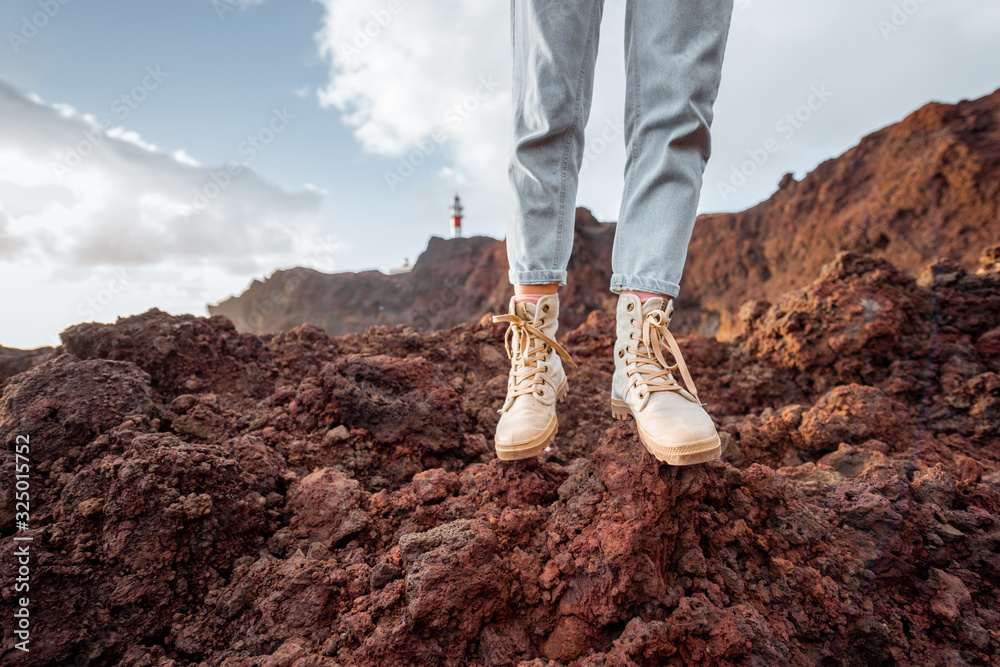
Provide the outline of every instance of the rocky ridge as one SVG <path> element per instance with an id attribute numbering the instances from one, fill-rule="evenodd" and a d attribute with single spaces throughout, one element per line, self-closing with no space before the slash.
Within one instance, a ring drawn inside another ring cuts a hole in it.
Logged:
<path id="1" fill-rule="evenodd" d="M 483 320 L 425 334 L 399 324 L 333 338 L 312 324 L 264 337 L 240 333 L 226 317 L 171 316 L 155 310 L 111 324 L 80 324 L 66 330 L 52 357 L 8 379 L 0 401 L 0 440 L 31 436 L 32 652 L 15 657 L 20 664 L 269 666 L 462 665 L 576 667 L 662 665 L 990 665 L 1000 646 L 1000 249 L 992 248 L 971 274 L 954 262 L 937 262 L 915 280 L 876 255 L 838 253 L 813 283 L 770 302 L 750 301 L 740 311 L 740 328 L 731 343 L 694 335 L 679 340 L 724 440 L 724 460 L 683 469 L 659 464 L 645 452 L 630 423 L 612 422 L 606 399 L 612 370 L 613 314 L 600 310 L 558 336 L 576 360 L 554 447 L 533 460 L 506 464 L 493 457 L 490 440 L 505 389 L 504 326 Z M 0 562 L 13 563 L 13 452 L 0 452 Z M 11 571 L 4 569 L 0 615 L 12 614 Z M 4 623 L 1 661 L 13 660 L 11 626 Z"/>

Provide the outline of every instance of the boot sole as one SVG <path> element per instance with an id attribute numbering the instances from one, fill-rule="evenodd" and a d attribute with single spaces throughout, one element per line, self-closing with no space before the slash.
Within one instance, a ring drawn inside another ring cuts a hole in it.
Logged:
<path id="1" fill-rule="evenodd" d="M 554 439 L 558 429 L 558 420 L 554 415 L 552 420 L 544 432 L 531 440 L 513 445 L 501 445 L 495 441 L 495 450 L 498 458 L 502 460 L 519 460 L 529 458 L 536 455 L 546 448 Z M 562 403 L 568 392 L 568 387 L 565 377 L 556 393 L 557 403 Z"/>
<path id="2" fill-rule="evenodd" d="M 721 438 L 717 435 L 710 439 L 681 446 L 663 446 L 656 443 L 642 428 L 636 419 L 636 426 L 641 441 L 648 451 L 657 459 L 672 465 L 678 466 L 698 464 L 717 459 L 721 457 Z M 634 417 L 632 410 L 622 399 L 611 398 L 612 417 L 616 420 L 624 421 Z"/>

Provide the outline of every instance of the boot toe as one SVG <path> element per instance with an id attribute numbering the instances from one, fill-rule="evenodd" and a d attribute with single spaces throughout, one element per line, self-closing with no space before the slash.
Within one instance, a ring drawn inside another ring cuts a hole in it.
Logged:
<path id="1" fill-rule="evenodd" d="M 676 394 L 660 398 L 652 397 L 648 404 L 635 415 L 641 438 L 649 450 L 660 460 L 676 465 L 697 463 L 716 458 L 720 453 L 720 439 L 713 421 L 704 408 Z"/>
<path id="2" fill-rule="evenodd" d="M 546 433 L 550 428 L 555 415 L 547 415 L 540 413 L 529 414 L 506 412 L 501 417 L 496 429 L 495 441 L 498 446 L 511 447 L 530 443 Z"/>
<path id="3" fill-rule="evenodd" d="M 495 446 L 498 456 L 502 459 L 513 459 L 526 458 L 537 453 L 548 445 L 554 437 L 558 424 L 554 409 L 550 408 L 546 409 L 532 409 L 510 410 L 502 414 L 496 428 Z"/>

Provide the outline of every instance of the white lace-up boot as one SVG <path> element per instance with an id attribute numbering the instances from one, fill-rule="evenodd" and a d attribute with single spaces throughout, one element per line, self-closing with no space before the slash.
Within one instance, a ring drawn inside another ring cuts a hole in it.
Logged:
<path id="1" fill-rule="evenodd" d="M 551 443 L 557 431 L 556 402 L 561 402 L 567 393 L 567 381 L 560 356 L 575 366 L 569 355 L 554 339 L 558 324 L 558 294 L 540 296 L 538 303 L 509 301 L 509 314 L 493 316 L 493 322 L 508 322 L 510 326 L 505 334 L 505 348 L 511 361 L 506 399 L 499 411 L 501 416 L 496 428 L 495 447 L 498 458 L 506 460 L 524 459 L 536 455 Z"/>
<path id="2" fill-rule="evenodd" d="M 721 453 L 720 439 L 712 419 L 704 409 L 675 339 L 667 328 L 673 312 L 673 299 L 651 298 L 643 305 L 637 294 L 621 293 L 617 307 L 617 340 L 614 347 L 615 370 L 612 383 L 611 399 L 613 418 L 623 421 L 630 416 L 635 418 L 640 439 L 650 453 L 659 460 L 674 465 L 696 464 L 719 458 Z M 666 363 L 661 347 L 663 341 L 676 362 L 673 366 Z M 685 386 L 680 386 L 671 373 L 680 370 Z"/>

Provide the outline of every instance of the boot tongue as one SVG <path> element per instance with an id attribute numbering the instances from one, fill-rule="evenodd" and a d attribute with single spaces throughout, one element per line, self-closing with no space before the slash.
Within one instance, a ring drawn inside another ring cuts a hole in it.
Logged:
<path id="1" fill-rule="evenodd" d="M 668 300 L 662 297 L 652 297 L 643 303 L 642 308 L 642 317 L 643 319 L 652 312 L 658 310 L 664 311 L 668 316 L 665 322 L 669 323 L 671 313 L 667 310 L 668 306 Z M 644 366 L 648 364 L 651 368 L 659 368 L 658 362 L 655 359 L 645 364 L 640 362 L 640 366 Z M 651 352 L 645 349 L 645 345 L 640 344 L 641 350 L 641 354 L 646 354 Z M 643 326 L 642 321 L 637 323 L 641 330 Z"/>
<path id="2" fill-rule="evenodd" d="M 529 301 L 525 301 L 523 302 L 515 302 L 514 307 L 514 314 L 526 321 L 530 322 L 534 322 L 537 304 Z"/>
<path id="3" fill-rule="evenodd" d="M 665 310 L 666 304 L 666 299 L 659 297 L 652 297 L 642 304 L 642 315 L 644 317 L 654 310 Z"/>

